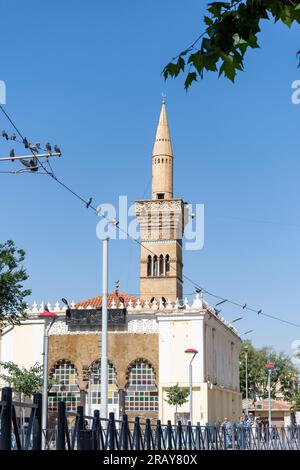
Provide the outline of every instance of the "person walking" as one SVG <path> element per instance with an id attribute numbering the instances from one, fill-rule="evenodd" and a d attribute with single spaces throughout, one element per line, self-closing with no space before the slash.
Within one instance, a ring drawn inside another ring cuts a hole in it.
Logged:
<path id="1" fill-rule="evenodd" d="M 223 433 L 225 445 L 225 449 L 226 449 L 231 445 L 232 435 L 232 425 L 230 421 L 229 421 L 227 417 L 224 417 L 224 419 L 222 423 L 221 424 L 221 428 Z"/>
<path id="2" fill-rule="evenodd" d="M 237 445 L 238 449 L 242 449 L 244 448 L 245 436 L 245 432 L 244 417 L 240 415 L 239 420 L 236 424 L 237 436 Z"/>
<path id="3" fill-rule="evenodd" d="M 263 417 L 262 419 L 261 415 L 258 415 L 255 421 L 256 425 L 256 439 L 259 441 L 261 441 L 262 436 L 263 424 Z"/>

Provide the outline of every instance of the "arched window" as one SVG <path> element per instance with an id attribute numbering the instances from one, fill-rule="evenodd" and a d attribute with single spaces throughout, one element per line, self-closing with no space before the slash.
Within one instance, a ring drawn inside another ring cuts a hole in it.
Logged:
<path id="1" fill-rule="evenodd" d="M 156 255 L 153 258 L 153 276 L 158 276 L 158 259 Z"/>
<path id="2" fill-rule="evenodd" d="M 147 275 L 149 278 L 152 274 L 152 258 L 150 254 L 147 259 Z"/>
<path id="3" fill-rule="evenodd" d="M 101 361 L 96 361 L 91 365 L 90 370 L 91 372 L 88 385 L 88 397 L 90 397 L 90 401 L 91 405 L 101 405 Z M 119 396 L 117 384 L 117 378 L 115 369 L 110 362 L 108 365 L 108 404 L 119 404 Z"/>
<path id="4" fill-rule="evenodd" d="M 164 275 L 164 259 L 163 255 L 160 255 L 159 262 L 159 275 L 162 276 Z"/>
<path id="5" fill-rule="evenodd" d="M 170 256 L 168 255 L 166 255 L 165 262 L 165 275 L 168 275 L 170 271 Z"/>
<path id="6" fill-rule="evenodd" d="M 155 381 L 155 375 L 153 367 L 146 360 L 138 359 L 130 368 L 128 372 L 128 380 L 126 390 L 125 407 L 127 411 L 158 411 L 158 393 Z"/>
<path id="7" fill-rule="evenodd" d="M 77 372 L 74 365 L 67 361 L 64 360 L 57 363 L 53 368 L 50 375 L 51 379 L 54 383 L 49 392 L 48 397 L 48 401 L 49 411 L 57 411 L 58 406 L 58 402 L 65 401 L 66 405 L 67 411 L 76 411 L 78 405 L 80 405 L 80 392 L 78 384 L 78 377 Z"/>

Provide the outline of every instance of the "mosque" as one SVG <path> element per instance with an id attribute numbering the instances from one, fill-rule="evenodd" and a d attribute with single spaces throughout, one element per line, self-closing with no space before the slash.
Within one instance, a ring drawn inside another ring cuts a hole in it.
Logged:
<path id="1" fill-rule="evenodd" d="M 221 317 L 202 297 L 201 292 L 195 293 L 195 297 L 190 303 L 183 297 L 183 251 L 182 240 L 187 219 L 185 201 L 174 197 L 173 176 L 174 158 L 164 98 L 161 106 L 152 153 L 152 199 L 136 201 L 136 214 L 141 234 L 140 275 L 140 298 L 116 289 L 108 295 L 109 318 L 108 331 L 109 384 L 109 411 L 114 411 L 117 417 L 126 412 L 131 418 L 135 416 L 174 421 L 175 407 L 168 404 L 166 400 L 168 389 L 177 384 L 181 387 L 189 387 L 189 364 L 192 357 L 184 351 L 194 349 L 192 390 L 193 394 L 193 422 L 212 423 L 226 416 L 233 421 L 237 420 L 242 408 L 239 387 L 239 353 L 241 340 L 236 329 Z M 72 304 L 77 309 L 66 315 L 66 309 L 58 304 L 48 307 L 58 315 L 50 331 L 49 346 L 49 374 L 55 381 L 49 393 L 49 412 L 56 412 L 60 399 L 66 399 L 69 410 L 74 411 L 79 404 L 84 405 L 87 413 L 91 413 L 100 406 L 101 396 L 100 390 L 101 378 L 99 359 L 101 355 L 101 312 L 102 298 L 98 296 Z M 14 361 L 29 368 L 37 361 L 42 362 L 43 334 L 43 321 L 37 317 L 44 307 L 35 304 L 28 309 L 30 319 L 3 335 L 0 347 L 1 361 Z M 189 420 L 189 401 L 178 409 L 176 419 Z M 93 314 L 98 307 L 98 314 Z"/>

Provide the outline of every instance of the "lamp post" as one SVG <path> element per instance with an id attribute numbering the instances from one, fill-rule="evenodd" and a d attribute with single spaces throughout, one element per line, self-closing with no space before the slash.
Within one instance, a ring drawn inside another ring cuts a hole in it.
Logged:
<path id="1" fill-rule="evenodd" d="M 103 255 L 102 288 L 102 314 L 101 357 L 101 405 L 100 409 L 101 413 L 101 417 L 106 419 L 108 416 L 108 364 L 107 347 L 108 325 L 108 314 L 107 310 L 108 290 L 108 252 L 109 238 L 105 238 L 107 239 L 103 239 Z"/>
<path id="2" fill-rule="evenodd" d="M 44 331 L 43 354 L 43 388 L 42 411 L 42 449 L 46 451 L 46 435 L 47 431 L 48 411 L 48 368 L 49 336 L 49 332 L 51 328 L 57 317 L 57 314 L 45 310 L 44 312 L 39 314 L 38 317 L 44 320 Z"/>
<path id="3" fill-rule="evenodd" d="M 191 360 L 189 364 L 189 407 L 190 419 L 191 425 L 193 422 L 193 401 L 192 382 L 192 364 L 193 360 L 198 352 L 196 349 L 190 348 L 188 350 L 187 348 L 184 352 L 188 354 L 192 354 L 192 356 Z"/>
<path id="4" fill-rule="evenodd" d="M 268 417 L 269 423 L 269 427 L 270 429 L 272 425 L 271 414 L 271 375 L 272 371 L 275 367 L 274 364 L 270 363 L 269 363 L 265 365 L 265 368 L 268 372 L 268 392 L 269 410 L 269 419 Z"/>
<path id="5" fill-rule="evenodd" d="M 246 414 L 248 417 L 248 348 L 247 344 L 244 348 L 245 354 L 245 380 L 246 398 Z"/>

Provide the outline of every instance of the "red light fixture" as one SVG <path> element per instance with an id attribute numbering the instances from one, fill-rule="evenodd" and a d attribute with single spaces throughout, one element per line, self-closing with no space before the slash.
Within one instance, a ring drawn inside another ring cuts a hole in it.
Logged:
<path id="1" fill-rule="evenodd" d="M 184 351 L 185 353 L 196 354 L 198 353 L 198 350 L 192 348 L 188 348 L 190 349 L 187 349 Z"/>
<path id="2" fill-rule="evenodd" d="M 38 316 L 38 318 L 45 319 L 49 318 L 50 319 L 54 319 L 58 316 L 55 313 L 47 311 L 45 311 L 41 313 Z"/>
<path id="3" fill-rule="evenodd" d="M 275 368 L 274 364 L 270 363 L 269 363 L 265 365 L 265 368 L 269 370 L 274 369 Z"/>

